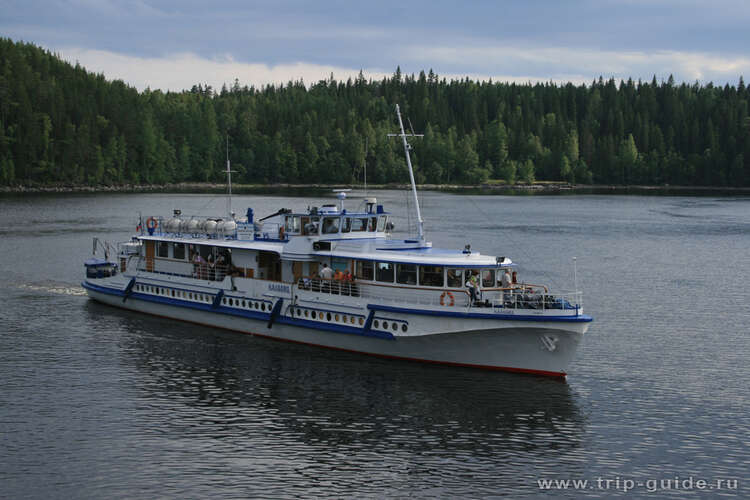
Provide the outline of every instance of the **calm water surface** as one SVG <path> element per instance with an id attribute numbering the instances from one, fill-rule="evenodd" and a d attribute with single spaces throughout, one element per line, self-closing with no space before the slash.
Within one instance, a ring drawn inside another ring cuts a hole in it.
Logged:
<path id="1" fill-rule="evenodd" d="M 136 224 L 137 212 L 169 214 L 174 207 L 186 213 L 221 213 L 225 200 L 213 195 L 79 195 L 0 198 L 0 432 L 0 498 L 68 498 L 511 497 L 705 497 L 750 495 L 750 335 L 750 304 L 747 283 L 750 273 L 750 198 L 615 196 L 469 196 L 423 193 L 427 233 L 436 246 L 464 247 L 513 258 L 524 281 L 573 288 L 573 256 L 577 257 L 577 280 L 585 292 L 584 307 L 595 319 L 564 382 L 534 377 L 412 364 L 298 346 L 140 315 L 97 304 L 87 299 L 80 284 L 93 235 L 117 242 L 128 239 Z M 250 205 L 260 214 L 332 201 L 243 195 L 233 200 L 238 212 Z M 538 480 L 589 480 L 584 490 L 544 490 Z M 408 204 L 403 192 L 378 192 L 379 201 L 400 215 Z M 689 480 L 706 480 L 714 489 L 685 489 Z M 403 216 L 395 221 L 402 235 L 411 221 Z M 625 479 L 635 482 L 631 492 L 622 493 Z"/>

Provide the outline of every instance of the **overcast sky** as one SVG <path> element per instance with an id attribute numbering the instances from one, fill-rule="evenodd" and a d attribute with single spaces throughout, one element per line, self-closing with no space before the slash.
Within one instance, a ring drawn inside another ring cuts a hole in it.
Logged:
<path id="1" fill-rule="evenodd" d="M 671 74 L 679 81 L 736 85 L 741 75 L 750 76 L 750 0 L 565 0 L 425 1 L 408 0 L 352 1 L 237 1 L 0 0 L 0 36 L 33 42 L 110 79 L 121 79 L 136 87 L 179 91 L 198 83 L 209 84 L 217 89 L 238 79 L 241 85 L 258 85 L 302 79 L 309 84 L 334 74 L 338 80 L 356 75 L 361 69 L 368 79 L 391 75 L 399 65 L 405 74 L 431 70 L 447 79 L 465 77 L 521 82 L 544 81 L 587 83 L 599 77 L 665 80 Z"/>

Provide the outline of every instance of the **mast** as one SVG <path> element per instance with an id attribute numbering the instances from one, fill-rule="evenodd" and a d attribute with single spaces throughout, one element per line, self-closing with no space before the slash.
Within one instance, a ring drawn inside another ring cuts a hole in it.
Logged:
<path id="1" fill-rule="evenodd" d="M 411 148 L 407 141 L 406 137 L 423 137 L 423 134 L 413 134 L 413 130 L 411 134 L 406 134 L 400 112 L 399 104 L 396 104 L 396 110 L 399 122 L 401 133 L 399 134 L 388 134 L 389 137 L 397 136 L 401 137 L 408 166 L 413 196 L 416 209 L 418 232 L 419 241 L 424 241 L 424 232 L 423 221 L 421 214 L 412 165 L 409 152 Z"/>
<path id="2" fill-rule="evenodd" d="M 232 196 L 232 192 L 231 175 L 232 172 L 230 167 L 229 152 L 229 138 L 227 133 L 226 142 L 226 170 L 228 186 L 227 209 L 227 215 L 233 219 L 232 204 L 231 200 Z"/>

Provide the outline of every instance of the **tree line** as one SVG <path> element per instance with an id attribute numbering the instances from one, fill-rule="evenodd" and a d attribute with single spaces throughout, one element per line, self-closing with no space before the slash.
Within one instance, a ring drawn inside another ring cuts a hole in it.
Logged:
<path id="1" fill-rule="evenodd" d="M 514 84 L 464 79 L 447 81 L 432 72 L 406 75 L 399 70 L 381 81 L 359 77 L 339 82 L 333 77 L 308 85 L 301 81 L 255 87 L 235 82 L 218 90 L 201 84 L 183 92 L 139 91 L 119 80 L 110 81 L 33 44 L 0 38 L 0 185 L 114 185 L 127 183 L 222 182 L 228 146 L 236 181 L 243 183 L 345 184 L 361 182 L 365 163 L 368 183 L 406 182 L 408 178 L 400 141 L 386 135 L 398 131 L 393 104 L 400 103 L 407 128 L 425 136 L 410 141 L 418 183 L 482 184 L 493 178 L 512 183 L 540 180 L 625 185 L 750 186 L 750 91 L 740 76 L 738 85 L 676 84 L 672 77 L 663 82 L 598 80 L 586 85 L 543 83 Z"/>

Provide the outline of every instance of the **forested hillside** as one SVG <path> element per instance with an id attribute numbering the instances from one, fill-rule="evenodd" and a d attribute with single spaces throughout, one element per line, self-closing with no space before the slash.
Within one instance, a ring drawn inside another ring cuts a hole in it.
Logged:
<path id="1" fill-rule="evenodd" d="M 661 184 L 703 186 L 750 186 L 750 92 L 740 76 L 737 86 L 720 87 L 672 82 L 595 81 L 588 85 L 518 84 L 444 80 L 434 74 L 402 75 L 399 70 L 390 78 L 379 81 L 365 80 L 298 82 L 260 88 L 243 86 L 241 81 L 220 90 L 198 85 L 182 93 L 147 90 L 142 93 L 120 81 L 113 81 L 71 65 L 35 45 L 0 39 L 0 185 L 160 183 L 223 180 L 227 136 L 235 179 L 243 183 L 349 183 L 362 180 L 361 167 L 366 162 L 369 183 L 405 182 L 407 178 L 400 142 L 385 135 L 398 131 L 393 105 L 398 102 L 417 133 L 424 132 L 425 138 L 412 140 L 417 182 L 478 184 L 492 178 L 515 182 L 550 180 L 604 184 Z"/>

